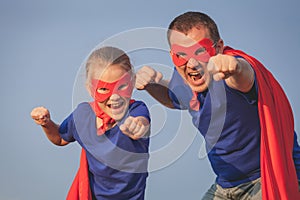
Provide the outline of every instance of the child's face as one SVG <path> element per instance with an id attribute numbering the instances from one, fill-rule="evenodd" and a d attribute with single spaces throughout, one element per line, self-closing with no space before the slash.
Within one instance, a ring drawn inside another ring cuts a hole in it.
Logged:
<path id="1" fill-rule="evenodd" d="M 127 71 L 121 66 L 117 64 L 118 65 L 112 65 L 106 68 L 100 73 L 101 75 L 97 77 L 92 77 L 92 81 L 91 85 L 90 90 L 92 96 L 98 104 L 101 109 L 111 117 L 117 121 L 122 119 L 126 112 L 127 112 L 133 88 L 133 82 L 132 78 L 131 73 Z"/>

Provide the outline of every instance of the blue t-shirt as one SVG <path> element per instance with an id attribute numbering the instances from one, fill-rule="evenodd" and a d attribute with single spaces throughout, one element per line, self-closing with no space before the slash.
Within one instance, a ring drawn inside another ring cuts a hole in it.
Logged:
<path id="1" fill-rule="evenodd" d="M 93 194 L 97 199 L 106 200 L 121 200 L 125 199 L 132 200 L 143 200 L 146 183 L 146 179 L 148 175 L 147 168 L 149 156 L 148 150 L 149 148 L 149 139 L 145 138 L 134 140 L 123 134 L 120 130 L 118 124 L 105 132 L 105 134 L 98 136 L 96 132 L 96 117 L 89 103 L 85 103 L 78 104 L 78 106 L 63 122 L 60 126 L 59 131 L 63 139 L 69 142 L 77 141 L 86 151 L 87 158 L 89 169 L 89 176 L 91 189 Z M 149 111 L 144 103 L 140 101 L 134 101 L 129 107 L 127 116 L 125 116 L 123 120 L 129 115 L 135 117 L 140 116 L 144 116 L 150 121 Z"/>
<path id="2" fill-rule="evenodd" d="M 192 117 L 193 123 L 198 129 L 205 139 L 208 157 L 212 167 L 217 176 L 216 181 L 221 186 L 226 188 L 231 187 L 256 179 L 260 177 L 260 124 L 257 103 L 257 90 L 256 81 L 250 91 L 246 93 L 228 87 L 225 81 L 212 81 L 207 91 L 198 94 L 198 100 L 200 103 L 200 111 L 194 111 L 189 108 L 189 103 L 192 97 L 192 92 L 189 86 L 183 80 L 175 69 L 169 85 L 169 95 L 176 109 L 188 109 Z M 295 133 L 294 158 L 297 169 L 298 177 L 300 173 L 300 153 L 296 135 Z"/>

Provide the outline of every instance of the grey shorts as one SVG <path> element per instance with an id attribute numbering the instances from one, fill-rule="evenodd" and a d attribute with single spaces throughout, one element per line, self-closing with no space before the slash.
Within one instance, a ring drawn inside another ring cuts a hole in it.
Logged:
<path id="1" fill-rule="evenodd" d="M 261 188 L 261 183 L 260 178 L 256 179 L 256 180 L 242 184 L 238 186 L 230 188 L 223 188 L 219 185 L 215 183 L 211 187 L 205 194 L 202 200 L 260 200 L 262 199 Z"/>

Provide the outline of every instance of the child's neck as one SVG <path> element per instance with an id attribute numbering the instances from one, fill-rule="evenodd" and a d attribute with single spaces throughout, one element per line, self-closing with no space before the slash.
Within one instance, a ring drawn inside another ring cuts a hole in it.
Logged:
<path id="1" fill-rule="evenodd" d="M 103 120 L 101 119 L 102 118 L 96 117 L 96 127 L 98 130 L 101 126 L 102 128 L 103 122 Z M 116 122 L 112 123 L 108 123 L 107 126 L 107 130 L 108 130 L 115 126 L 116 124 Z"/>

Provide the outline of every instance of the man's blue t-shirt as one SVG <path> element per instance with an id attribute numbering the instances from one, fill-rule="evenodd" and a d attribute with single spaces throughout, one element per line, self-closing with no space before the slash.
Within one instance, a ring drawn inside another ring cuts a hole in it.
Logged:
<path id="1" fill-rule="evenodd" d="M 146 183 L 146 179 L 148 175 L 147 168 L 149 156 L 148 150 L 149 148 L 149 139 L 144 139 L 134 140 L 123 134 L 120 130 L 118 124 L 100 136 L 97 135 L 96 126 L 96 117 L 89 103 L 85 103 L 78 104 L 78 107 L 64 120 L 59 129 L 62 138 L 69 142 L 77 141 L 86 151 L 89 169 L 89 177 L 91 189 L 94 195 L 97 199 L 106 200 L 126 199 L 135 200 L 143 200 Z M 140 101 L 136 101 L 129 105 L 128 115 L 135 117 L 140 116 L 144 116 L 150 121 L 149 112 L 145 104 Z"/>
<path id="2" fill-rule="evenodd" d="M 183 80 L 175 69 L 169 85 L 169 95 L 176 109 L 188 109 L 192 117 L 193 123 L 203 136 L 205 138 L 208 157 L 212 167 L 217 176 L 216 182 L 224 188 L 233 187 L 246 182 L 256 179 L 260 177 L 260 125 L 257 104 L 257 89 L 256 82 L 248 93 L 243 93 L 227 86 L 226 81 L 212 81 L 207 91 L 198 94 L 197 98 L 200 103 L 200 111 L 190 110 L 189 103 L 192 97 L 192 92 L 189 86 Z M 297 172 L 300 173 L 300 153 L 298 144 L 296 141 L 294 149 L 294 159 L 297 163 Z M 297 138 L 295 133 L 295 142 Z"/>

